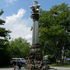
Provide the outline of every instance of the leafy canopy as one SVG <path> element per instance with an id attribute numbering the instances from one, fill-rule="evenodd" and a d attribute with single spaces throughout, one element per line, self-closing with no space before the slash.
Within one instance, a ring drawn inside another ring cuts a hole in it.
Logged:
<path id="1" fill-rule="evenodd" d="M 70 29 L 70 6 L 69 8 L 68 4 L 63 3 L 60 5 L 51 6 L 53 7 L 49 9 L 51 10 L 48 11 L 40 9 L 40 13 L 39 24 L 39 36 L 41 48 L 43 55 L 49 54 L 54 55 L 57 57 L 59 56 L 60 57 L 62 56 L 58 54 L 62 54 L 62 50 L 67 51 L 65 50 L 69 49 L 70 45 L 69 47 L 70 43 L 70 33 L 69 35 Z"/>
<path id="2" fill-rule="evenodd" d="M 9 48 L 11 52 L 11 57 L 14 58 L 24 58 L 28 57 L 30 50 L 30 46 L 29 48 L 30 45 L 31 44 L 26 41 L 28 40 L 23 39 L 20 37 L 11 41 L 10 42 L 10 48 Z"/>
<path id="3" fill-rule="evenodd" d="M 9 55 L 8 45 L 8 41 L 10 37 L 9 33 L 12 31 L 8 30 L 4 29 L 6 28 L 0 27 L 0 66 L 9 64 L 10 54 Z M 0 20 L 0 25 L 4 25 L 5 21 L 1 19 Z M 0 12 L 0 17 L 4 12 L 2 9 Z"/>

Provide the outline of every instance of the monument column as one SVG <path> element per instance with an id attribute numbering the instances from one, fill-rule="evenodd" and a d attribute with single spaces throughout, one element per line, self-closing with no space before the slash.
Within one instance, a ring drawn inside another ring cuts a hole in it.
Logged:
<path id="1" fill-rule="evenodd" d="M 37 1 L 34 1 L 33 3 L 34 5 L 30 7 L 32 10 L 31 14 L 32 13 L 33 25 L 33 31 L 32 40 L 32 44 L 39 44 L 39 28 L 38 30 L 39 26 L 39 22 L 38 24 L 39 16 L 39 11 L 40 3 L 39 5 Z"/>
<path id="2" fill-rule="evenodd" d="M 26 64 L 26 67 L 30 69 L 37 69 L 38 70 L 38 68 L 40 68 L 42 64 L 42 55 L 40 50 L 39 41 L 39 28 L 38 30 L 39 26 L 39 22 L 38 24 L 39 18 L 39 13 L 40 15 L 39 11 L 40 3 L 39 5 L 37 1 L 34 1 L 33 4 L 34 5 L 29 7 L 33 10 L 31 11 L 32 15 L 33 23 L 33 28 L 32 41 L 31 51 L 30 51 L 28 60 Z"/>
<path id="3" fill-rule="evenodd" d="M 40 3 L 39 5 L 37 1 L 34 1 L 33 4 L 33 6 L 29 7 L 32 9 L 31 14 L 32 12 L 33 25 L 33 30 L 32 39 L 32 43 L 31 50 L 29 54 L 28 60 L 25 64 L 27 69 L 36 70 L 48 70 L 48 65 L 45 65 L 45 63 L 43 63 L 43 58 L 42 54 L 40 50 L 39 39 L 39 28 L 38 30 L 39 26 L 39 22 L 38 24 L 39 18 L 39 13 L 40 15 L 39 11 Z"/>
<path id="4" fill-rule="evenodd" d="M 28 61 L 26 63 L 26 68 L 28 69 L 35 70 L 33 69 L 39 70 L 43 70 L 44 66 L 43 62 L 43 58 L 42 54 L 40 50 L 39 39 L 39 28 L 38 30 L 39 26 L 39 22 L 38 24 L 39 18 L 39 13 L 40 15 L 39 11 L 40 3 L 39 5 L 37 1 L 34 1 L 33 4 L 34 5 L 29 7 L 32 9 L 31 14 L 32 12 L 33 25 L 33 30 L 32 39 L 32 43 L 31 50 L 29 54 Z"/>

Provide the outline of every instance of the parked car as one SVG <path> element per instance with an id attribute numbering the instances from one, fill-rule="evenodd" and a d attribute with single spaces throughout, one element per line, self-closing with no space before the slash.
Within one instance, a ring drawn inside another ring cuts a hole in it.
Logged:
<path id="1" fill-rule="evenodd" d="M 70 58 L 67 58 L 67 61 L 70 61 Z"/>
<path id="2" fill-rule="evenodd" d="M 49 64 L 51 63 L 52 62 L 44 57 L 43 58 L 43 63 L 48 64 Z"/>
<path id="3" fill-rule="evenodd" d="M 42 63 L 46 64 L 50 64 L 51 63 L 50 60 L 46 60 L 48 59 L 42 61 L 44 62 Z"/>
<path id="4" fill-rule="evenodd" d="M 15 62 L 20 62 L 21 64 L 25 64 L 26 60 L 23 58 L 12 58 L 10 62 L 10 63 L 15 65 L 17 63 Z"/>

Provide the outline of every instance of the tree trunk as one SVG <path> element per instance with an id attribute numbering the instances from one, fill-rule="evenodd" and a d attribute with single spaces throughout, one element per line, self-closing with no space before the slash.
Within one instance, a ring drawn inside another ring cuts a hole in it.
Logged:
<path id="1" fill-rule="evenodd" d="M 60 63 L 62 66 L 62 58 L 60 58 Z"/>
<path id="2" fill-rule="evenodd" d="M 62 66 L 63 63 L 62 52 L 60 55 L 60 63 Z"/>

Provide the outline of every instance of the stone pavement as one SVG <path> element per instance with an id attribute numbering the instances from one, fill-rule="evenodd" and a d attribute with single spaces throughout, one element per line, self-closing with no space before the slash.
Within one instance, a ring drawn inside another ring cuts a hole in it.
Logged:
<path id="1" fill-rule="evenodd" d="M 13 68 L 0 68 L 0 70 L 13 70 Z"/>
<path id="2" fill-rule="evenodd" d="M 58 70 L 70 70 L 70 68 L 66 67 L 51 67 Z"/>
<path id="3" fill-rule="evenodd" d="M 60 67 L 50 67 L 52 68 L 48 70 L 70 70 L 70 68 Z M 0 70 L 13 70 L 15 68 L 0 68 Z M 22 66 L 21 70 L 29 70 L 27 69 L 26 69 L 23 67 Z"/>

